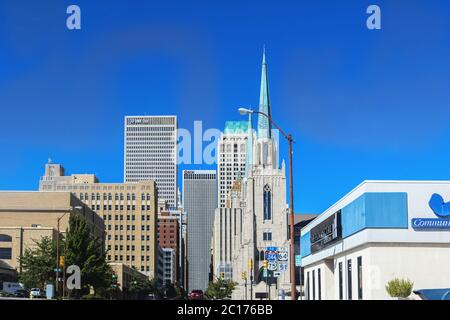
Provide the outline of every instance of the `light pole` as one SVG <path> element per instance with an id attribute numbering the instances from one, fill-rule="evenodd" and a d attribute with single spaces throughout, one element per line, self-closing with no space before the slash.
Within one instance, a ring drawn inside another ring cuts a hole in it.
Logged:
<path id="1" fill-rule="evenodd" d="M 66 214 L 70 212 L 71 211 L 67 211 L 61 216 L 57 218 L 57 226 L 56 245 L 56 269 L 55 288 L 55 297 L 59 296 L 58 295 L 59 287 L 59 272 L 60 264 L 59 247 L 60 227 L 60 221 Z"/>
<path id="2" fill-rule="evenodd" d="M 57 226 L 56 247 L 56 268 L 55 289 L 55 297 L 57 297 L 59 289 L 59 278 L 60 258 L 59 246 L 60 228 L 60 221 L 67 213 L 71 213 L 72 212 L 76 209 L 80 210 L 84 208 L 80 206 L 76 206 L 71 208 L 66 212 L 64 214 L 57 218 Z M 64 288 L 65 284 L 63 282 L 63 299 L 64 297 Z"/>
<path id="3" fill-rule="evenodd" d="M 250 109 L 244 108 L 239 108 L 238 110 L 241 115 L 254 114 L 260 114 L 266 117 L 280 132 L 283 136 L 288 142 L 289 146 L 289 179 L 290 201 L 290 212 L 289 216 L 290 230 L 289 232 L 290 236 L 290 271 L 291 293 L 291 300 L 296 300 L 295 272 L 295 263 L 294 240 L 294 206 L 293 183 L 293 165 L 292 158 L 293 150 L 292 146 L 293 142 L 293 138 L 291 134 L 286 134 L 275 122 L 272 117 L 265 113 L 260 111 L 255 111 Z"/>

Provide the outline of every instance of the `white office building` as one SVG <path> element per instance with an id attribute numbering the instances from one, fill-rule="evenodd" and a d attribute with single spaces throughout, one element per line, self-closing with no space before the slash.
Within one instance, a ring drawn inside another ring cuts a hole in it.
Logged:
<path id="1" fill-rule="evenodd" d="M 124 152 L 124 178 L 125 182 L 136 182 L 144 180 L 152 180 L 156 181 L 158 192 L 158 199 L 168 201 L 170 208 L 178 208 L 177 200 L 178 196 L 177 191 L 177 116 L 126 116 L 125 121 Z"/>
<path id="2" fill-rule="evenodd" d="M 445 201 L 450 201 L 450 181 L 365 181 L 316 218 L 301 231 L 301 262 L 305 272 L 305 297 L 310 300 L 329 299 L 351 300 L 362 299 L 390 299 L 385 287 L 388 282 L 396 278 L 410 280 L 413 284 L 413 290 L 450 288 L 450 203 Z M 419 298 L 414 293 L 409 298 Z"/>
<path id="3" fill-rule="evenodd" d="M 233 182 L 245 175 L 246 147 L 246 143 L 248 135 L 248 121 L 227 121 L 225 124 L 225 128 L 219 140 L 218 147 L 219 152 L 217 161 L 218 173 L 218 208 L 224 208 L 226 205 L 226 198 L 233 184 Z"/>

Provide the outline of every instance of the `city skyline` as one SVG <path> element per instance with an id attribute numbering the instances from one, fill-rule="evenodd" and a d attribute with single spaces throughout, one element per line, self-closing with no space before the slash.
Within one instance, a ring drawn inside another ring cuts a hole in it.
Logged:
<path id="1" fill-rule="evenodd" d="M 64 27 L 64 17 L 58 14 L 65 5 L 54 1 L 41 1 L 37 4 L 16 1 L 2 5 L 7 33 L 0 35 L 0 60 L 5 62 L 0 82 L 0 98 L 5 121 L 0 130 L 4 155 L 0 163 L 0 190 L 36 190 L 43 166 L 49 157 L 65 165 L 69 172 L 94 173 L 104 182 L 123 182 L 123 120 L 125 116 L 139 114 L 153 115 L 174 114 L 179 117 L 179 128 L 192 129 L 194 120 L 202 120 L 204 129 L 224 127 L 225 121 L 247 120 L 236 112 L 239 106 L 258 106 L 261 49 L 266 45 L 274 119 L 297 139 L 294 148 L 294 164 L 296 211 L 303 213 L 321 213 L 354 186 L 367 179 L 376 180 L 450 180 L 450 174 L 446 169 L 450 156 L 445 147 L 450 136 L 447 87 L 450 68 L 446 56 L 450 49 L 447 39 L 448 3 L 440 1 L 407 3 L 408 11 L 402 9 L 407 4 L 378 1 L 383 10 L 383 29 L 378 33 L 365 29 L 365 4 L 356 2 L 333 4 L 287 3 L 283 6 L 257 6 L 253 3 L 207 4 L 215 19 L 201 15 L 196 4 L 178 4 L 179 12 L 161 4 L 130 8 L 115 0 L 106 11 L 101 5 L 81 1 L 84 19 L 83 28 L 79 33 L 69 33 Z M 190 165 L 178 167 L 180 173 L 185 169 L 210 169 L 215 166 Z M 283 140 L 280 145 L 280 162 L 288 153 Z M 419 17 L 422 23 L 404 23 Z M 263 18 L 264 24 L 257 24 L 256 16 Z M 33 21 L 34 28 L 28 28 L 29 21 Z"/>

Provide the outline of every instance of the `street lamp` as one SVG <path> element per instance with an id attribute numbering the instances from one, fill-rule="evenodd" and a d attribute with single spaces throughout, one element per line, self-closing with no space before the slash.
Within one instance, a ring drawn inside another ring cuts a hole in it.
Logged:
<path id="1" fill-rule="evenodd" d="M 293 150 L 292 146 L 293 142 L 293 138 L 291 134 L 285 133 L 275 122 L 272 117 L 267 114 L 263 112 L 241 107 L 242 108 L 238 108 L 239 113 L 242 115 L 260 114 L 266 117 L 280 132 L 283 136 L 288 142 L 289 146 L 289 172 L 290 206 L 289 222 L 290 224 L 290 271 L 291 293 L 291 300 L 296 300 L 295 272 L 295 263 L 294 240 L 294 206 L 293 183 L 293 165 L 292 158 Z"/>

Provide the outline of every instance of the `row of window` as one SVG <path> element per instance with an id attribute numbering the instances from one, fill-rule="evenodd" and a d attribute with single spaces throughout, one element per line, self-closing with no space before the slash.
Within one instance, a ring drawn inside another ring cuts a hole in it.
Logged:
<path id="1" fill-rule="evenodd" d="M 124 226 L 122 225 L 115 225 L 114 228 L 115 231 L 120 231 L 124 230 Z M 150 231 L 150 226 L 148 225 L 142 225 L 141 227 L 141 231 Z M 134 231 L 135 229 L 135 225 L 127 225 L 126 228 L 127 231 L 131 231 L 130 230 Z M 112 225 L 108 225 L 107 227 L 108 231 L 114 230 L 112 228 Z"/>
<path id="2" fill-rule="evenodd" d="M 91 196 L 91 200 L 101 200 L 101 194 L 99 193 L 92 193 Z M 136 200 L 136 194 L 132 193 L 133 194 L 127 193 L 126 196 L 126 200 L 130 201 L 131 200 Z M 119 193 L 115 193 L 114 196 L 114 200 L 124 200 L 124 195 L 123 193 L 117 194 Z M 81 193 L 79 196 L 80 200 L 89 200 L 89 196 L 88 193 Z M 148 192 L 147 194 L 143 193 L 141 195 L 141 200 L 151 200 L 151 196 Z M 106 194 L 105 192 L 103 195 L 103 200 L 112 200 L 113 196 L 111 193 Z"/>
<path id="3" fill-rule="evenodd" d="M 321 278 L 321 268 L 307 272 L 306 285 L 306 294 L 308 300 L 321 300 L 322 298 L 321 289 L 322 291 Z M 352 265 L 352 259 L 348 259 L 346 262 L 346 279 L 347 283 L 346 290 L 346 300 L 353 300 Z M 357 299 L 362 300 L 363 298 L 362 266 L 362 258 L 360 255 L 357 259 Z M 338 262 L 338 296 L 339 300 L 344 300 L 344 266 L 343 262 Z M 317 292 L 316 289 L 316 273 L 317 275 Z M 310 283 L 310 274 L 313 280 Z"/>
<path id="4" fill-rule="evenodd" d="M 124 220 L 124 216 L 122 215 L 115 215 L 114 218 L 115 221 L 122 221 Z M 145 220 L 149 221 L 151 220 L 151 216 L 149 215 L 142 215 L 141 218 L 142 221 L 146 221 Z M 112 215 L 103 215 L 103 220 L 106 221 L 112 221 Z M 135 221 L 135 215 L 127 215 L 126 218 L 127 221 Z"/>
<path id="5" fill-rule="evenodd" d="M 125 207 L 124 205 L 115 205 L 114 207 L 115 211 L 123 211 Z M 126 208 L 127 211 L 134 211 L 136 210 L 136 206 L 134 205 L 127 205 Z M 112 211 L 112 205 L 103 205 L 103 210 L 106 211 Z M 94 211 L 100 211 L 101 207 L 101 205 L 92 205 L 91 208 Z M 146 211 L 145 210 L 149 211 L 150 209 L 150 205 L 144 206 L 146 205 L 142 205 L 141 208 L 142 211 Z"/>
<path id="6" fill-rule="evenodd" d="M 126 240 L 129 241 L 135 241 L 135 235 L 126 235 Z M 122 235 L 115 235 L 114 238 L 115 241 L 124 240 L 124 236 Z M 141 235 L 141 241 L 150 241 L 150 237 L 149 235 L 145 236 L 146 235 Z M 107 235 L 107 240 L 110 241 L 112 240 L 112 235 L 108 234 L 110 235 Z"/>

